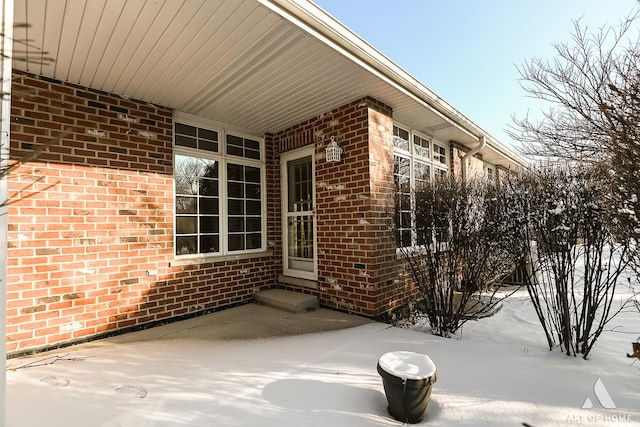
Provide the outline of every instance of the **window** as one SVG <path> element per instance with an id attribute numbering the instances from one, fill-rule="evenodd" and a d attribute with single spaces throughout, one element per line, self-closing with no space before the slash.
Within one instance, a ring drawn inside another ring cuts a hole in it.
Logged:
<path id="1" fill-rule="evenodd" d="M 407 128 L 398 125 L 393 128 L 394 158 L 394 180 L 397 191 L 395 226 L 397 243 L 402 247 L 407 247 L 422 243 L 420 237 L 416 235 L 415 200 L 414 190 L 430 181 L 435 177 L 446 174 L 448 170 L 448 151 L 445 146 L 434 141 Z"/>
<path id="2" fill-rule="evenodd" d="M 262 245 L 262 235 L 261 168 L 233 163 L 227 163 L 227 209 L 228 231 L 228 251 L 236 251 L 254 249 L 260 249 Z"/>
<path id="3" fill-rule="evenodd" d="M 434 162 L 435 162 L 441 165 L 447 165 L 447 151 L 445 147 L 434 143 L 434 154 L 433 158 Z"/>
<path id="4" fill-rule="evenodd" d="M 218 152 L 218 132 L 216 131 L 200 128 L 179 123 L 175 123 L 175 143 L 177 146 L 190 147 L 214 152 Z"/>
<path id="5" fill-rule="evenodd" d="M 495 168 L 485 163 L 484 166 L 484 176 L 487 181 L 491 182 L 495 182 L 496 180 Z"/>
<path id="6" fill-rule="evenodd" d="M 399 156 L 394 156 L 394 178 L 397 192 L 396 209 L 396 217 L 395 221 L 396 225 L 397 241 L 402 247 L 411 246 L 412 238 L 412 204 L 410 178 L 410 159 Z"/>
<path id="7" fill-rule="evenodd" d="M 414 135 L 414 144 L 413 144 L 415 155 L 428 159 L 430 156 L 430 145 L 431 145 L 430 141 L 417 135 Z"/>
<path id="8" fill-rule="evenodd" d="M 264 165 L 261 141 L 191 123 L 193 120 L 175 122 L 174 131 L 175 229 L 175 255 L 215 254 L 219 255 L 264 250 Z"/>
<path id="9" fill-rule="evenodd" d="M 176 239 L 175 246 L 177 255 L 216 252 L 220 252 L 219 177 L 218 161 L 176 154 L 175 159 L 175 183 Z"/>
<path id="10" fill-rule="evenodd" d="M 394 139 L 393 137 L 394 147 L 402 150 L 409 151 L 409 131 L 406 130 L 397 126 L 393 126 L 393 131 Z"/>

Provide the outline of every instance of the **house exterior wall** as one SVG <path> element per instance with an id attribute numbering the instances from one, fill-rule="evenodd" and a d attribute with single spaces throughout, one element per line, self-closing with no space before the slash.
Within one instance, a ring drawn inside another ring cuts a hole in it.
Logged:
<path id="1" fill-rule="evenodd" d="M 391 108 L 371 98 L 364 98 L 277 133 L 274 138 L 280 153 L 314 144 L 316 156 L 316 202 L 318 273 L 317 285 L 309 287 L 282 284 L 281 286 L 318 295 L 322 305 L 371 317 L 380 316 L 409 298 L 406 282 L 397 280 L 399 267 L 394 239 L 389 227 L 388 219 L 393 207 L 393 151 L 392 138 L 393 122 Z M 325 162 L 325 149 L 332 136 L 344 150 L 341 163 Z"/>
<path id="2" fill-rule="evenodd" d="M 15 161 L 50 143 L 38 157 L 27 162 L 12 173 L 9 182 L 10 203 L 8 221 L 7 352 L 11 354 L 63 344 L 115 331 L 249 301 L 257 289 L 273 285 L 276 265 L 271 251 L 248 257 L 230 257 L 212 262 L 188 264 L 175 262 L 173 244 L 173 196 L 172 111 L 162 107 L 20 72 L 13 75 L 11 142 L 11 158 Z M 267 176 L 273 181 L 274 155 L 267 143 Z M 277 221 L 272 207 L 268 214 L 269 231 Z M 269 194 L 276 189 L 268 187 Z"/>
<path id="3" fill-rule="evenodd" d="M 323 306 L 371 317 L 380 317 L 410 301 L 416 290 L 403 273 L 389 221 L 394 207 L 393 148 L 393 121 L 391 108 L 372 98 L 363 98 L 273 134 L 265 134 L 267 250 L 260 253 L 187 260 L 174 255 L 173 111 L 167 108 L 21 72 L 15 72 L 12 108 L 11 160 L 16 161 L 46 146 L 44 150 L 11 174 L 8 241 L 7 352 L 12 356 L 194 315 L 251 301 L 258 290 L 279 287 L 315 294 Z M 309 145 L 315 146 L 318 279 L 314 286 L 298 286 L 293 281 L 278 281 L 283 271 L 280 154 Z M 325 162 L 325 148 L 333 135 L 344 151 L 341 163 Z"/>
<path id="4" fill-rule="evenodd" d="M 375 311 L 375 317 L 384 317 L 397 308 L 405 305 L 414 300 L 417 290 L 408 276 L 401 258 L 397 250 L 395 238 L 390 228 L 395 208 L 395 196 L 396 190 L 393 174 L 394 170 L 393 161 L 393 123 L 392 112 L 387 109 L 369 109 L 369 153 L 371 188 L 370 194 L 371 202 L 367 220 L 370 224 L 369 228 L 372 238 L 372 263 L 376 286 L 378 290 Z"/>

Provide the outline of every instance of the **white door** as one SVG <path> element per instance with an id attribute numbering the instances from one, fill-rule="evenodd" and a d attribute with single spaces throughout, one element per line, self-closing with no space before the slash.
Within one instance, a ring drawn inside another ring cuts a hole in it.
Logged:
<path id="1" fill-rule="evenodd" d="M 314 147 L 310 147 L 281 155 L 283 224 L 284 268 L 283 274 L 290 276 L 317 280 L 315 198 Z"/>

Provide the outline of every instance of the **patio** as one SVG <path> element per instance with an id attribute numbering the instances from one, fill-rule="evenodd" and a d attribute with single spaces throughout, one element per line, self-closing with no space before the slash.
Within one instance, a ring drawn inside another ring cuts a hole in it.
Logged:
<path id="1" fill-rule="evenodd" d="M 258 304 L 248 304 L 215 313 L 136 332 L 8 361 L 8 408 L 7 425 L 33 426 L 42 425 L 123 427 L 128 426 L 304 425 L 314 413 L 322 413 L 322 423 L 335 421 L 339 426 L 374 421 L 375 426 L 395 424 L 386 411 L 386 402 L 380 381 L 375 369 L 378 355 L 376 351 L 361 351 L 390 326 L 328 309 L 321 309 L 295 314 Z M 359 337 L 345 345 L 331 345 L 341 341 L 340 333 L 352 334 L 357 327 Z M 308 352 L 319 345 L 326 350 L 315 354 Z M 415 344 L 414 348 L 424 348 L 424 344 Z M 361 370 L 360 364 L 371 368 Z M 332 330 L 334 335 L 322 333 Z"/>
<path id="2" fill-rule="evenodd" d="M 389 351 L 405 350 L 428 354 L 438 368 L 438 379 L 422 425 L 441 426 L 561 426 L 579 419 L 594 425 L 639 425 L 637 370 L 623 353 L 629 349 L 629 334 L 607 333 L 590 361 L 577 360 L 546 349 L 525 291 L 507 299 L 497 315 L 467 324 L 462 338 L 446 339 L 417 330 L 402 329 L 325 309 L 296 314 L 250 304 L 169 325 L 8 361 L 6 427 L 52 426 L 77 427 L 259 426 L 400 425 L 388 415 L 382 382 L 376 370 L 377 358 Z M 618 331 L 637 331 L 639 321 L 634 313 L 622 313 Z M 601 406 L 602 391 L 593 391 L 597 379 L 617 407 L 609 410 Z M 593 409 L 582 409 L 586 397 L 593 401 Z"/>

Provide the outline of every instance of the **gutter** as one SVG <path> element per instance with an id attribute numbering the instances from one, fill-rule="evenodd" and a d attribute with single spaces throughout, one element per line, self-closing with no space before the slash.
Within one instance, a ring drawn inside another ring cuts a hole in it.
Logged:
<path id="1" fill-rule="evenodd" d="M 468 177 L 468 159 L 478 153 L 486 144 L 486 138 L 484 135 L 479 138 L 480 142 L 479 145 L 469 151 L 463 156 L 461 160 L 462 164 L 462 177 L 465 181 Z"/>
<path id="2" fill-rule="evenodd" d="M 321 8 L 309 0 L 256 0 L 262 5 L 286 19 L 331 47 L 417 102 L 437 113 L 445 120 L 476 139 L 486 138 L 486 132 L 457 110 L 388 58 Z M 492 138 L 488 143 L 490 148 L 504 156 L 508 160 L 523 167 L 528 167 L 527 161 L 522 159 L 501 143 Z"/>

